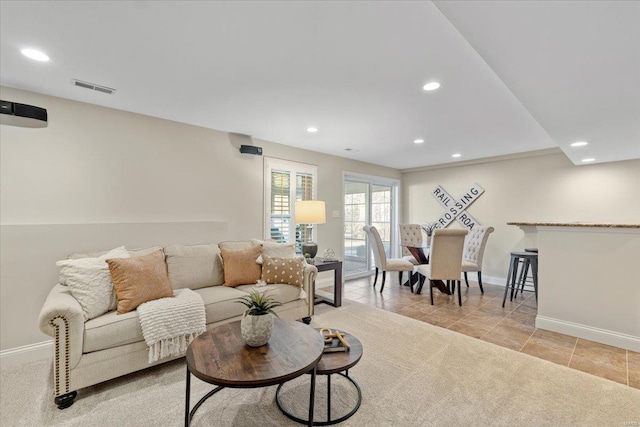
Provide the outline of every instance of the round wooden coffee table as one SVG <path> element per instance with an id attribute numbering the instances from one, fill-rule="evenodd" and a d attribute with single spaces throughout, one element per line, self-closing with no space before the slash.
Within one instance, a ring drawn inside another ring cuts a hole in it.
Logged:
<path id="1" fill-rule="evenodd" d="M 324 353 L 321 358 L 316 367 L 316 375 L 327 375 L 327 421 L 314 421 L 313 424 L 318 426 L 331 425 L 339 423 L 349 418 L 356 413 L 360 406 L 362 399 L 362 393 L 360 388 L 356 381 L 350 376 L 348 370 L 359 362 L 363 353 L 362 343 L 355 337 L 341 330 L 351 349 L 347 352 L 338 352 Z M 355 405 L 347 414 L 335 419 L 331 419 L 331 374 L 336 374 L 345 378 L 354 386 L 357 393 L 357 401 Z M 310 415 L 307 420 L 299 418 L 290 413 L 284 406 L 280 398 L 280 392 L 283 384 L 279 384 L 276 393 L 276 401 L 279 408 L 287 417 L 299 423 L 311 425 L 309 420 L 314 420 L 310 410 Z M 311 388 L 315 389 L 315 378 L 312 377 Z M 320 329 L 315 329 L 316 333 L 320 336 Z"/>
<path id="2" fill-rule="evenodd" d="M 211 329 L 198 336 L 189 346 L 186 355 L 187 373 L 186 371 L 185 426 L 188 426 L 197 409 L 211 396 L 226 387 L 239 388 L 255 388 L 281 384 L 306 373 L 311 373 L 309 420 L 313 420 L 315 389 L 316 367 L 323 354 L 324 343 L 317 331 L 305 324 L 294 321 L 275 319 L 273 333 L 267 345 L 254 348 L 247 346 L 242 338 L 240 330 L 240 321 L 231 322 Z M 190 387 L 191 373 L 203 381 L 217 386 L 198 401 L 190 411 Z"/>

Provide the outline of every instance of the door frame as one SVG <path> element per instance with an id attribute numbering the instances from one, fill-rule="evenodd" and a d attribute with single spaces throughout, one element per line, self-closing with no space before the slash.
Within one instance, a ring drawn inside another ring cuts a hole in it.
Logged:
<path id="1" fill-rule="evenodd" d="M 397 179 L 346 171 L 343 171 L 342 178 L 342 226 L 341 228 L 343 233 L 341 237 L 341 257 L 344 257 L 344 253 L 345 249 L 344 242 L 345 211 L 344 200 L 346 188 L 346 181 L 364 182 L 370 185 L 387 185 L 391 187 L 391 230 L 390 241 L 391 257 L 395 258 L 399 256 L 399 251 L 397 243 L 398 239 L 399 208 L 400 187 L 401 181 Z M 351 275 L 344 277 L 351 279 L 368 276 L 372 274 L 373 270 L 371 268 L 368 272 Z M 367 254 L 368 258 L 371 254 L 367 241 Z M 368 222 L 371 223 L 371 217 L 369 214 Z"/>

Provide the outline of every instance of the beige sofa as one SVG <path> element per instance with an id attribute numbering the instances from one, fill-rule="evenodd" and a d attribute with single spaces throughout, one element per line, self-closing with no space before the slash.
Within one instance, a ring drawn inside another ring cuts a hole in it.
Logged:
<path id="1" fill-rule="evenodd" d="M 121 314 L 111 311 L 85 322 L 81 307 L 66 285 L 56 284 L 50 292 L 40 313 L 40 330 L 54 338 L 53 376 L 55 397 L 54 401 L 61 410 L 72 405 L 79 389 L 177 358 L 166 358 L 152 364 L 148 364 L 148 350 L 143 338 L 137 311 Z M 175 245 L 128 251 L 131 257 L 143 255 L 159 249 L 164 250 L 170 282 L 174 289 L 190 288 L 201 296 L 205 304 L 207 329 L 219 324 L 241 319 L 245 306 L 234 302 L 254 288 L 252 284 L 229 287 L 223 286 L 224 272 L 218 244 L 203 245 Z M 275 309 L 281 319 L 301 319 L 308 324 L 313 310 L 313 283 L 317 275 L 316 266 L 305 265 L 302 293 L 300 288 L 284 284 L 268 285 L 271 293 L 282 305 Z M 236 249 L 249 248 L 255 241 L 225 242 L 226 247 Z M 107 251 L 89 254 L 73 254 L 69 258 L 98 257 Z"/>

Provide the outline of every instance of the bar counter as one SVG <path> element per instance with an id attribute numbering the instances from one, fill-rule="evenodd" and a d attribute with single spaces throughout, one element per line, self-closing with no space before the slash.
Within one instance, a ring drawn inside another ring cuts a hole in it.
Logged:
<path id="1" fill-rule="evenodd" d="M 640 352 L 640 224 L 525 222 L 510 222 L 506 224 L 520 227 L 525 234 L 525 245 L 539 248 L 539 294 L 536 327 Z"/>

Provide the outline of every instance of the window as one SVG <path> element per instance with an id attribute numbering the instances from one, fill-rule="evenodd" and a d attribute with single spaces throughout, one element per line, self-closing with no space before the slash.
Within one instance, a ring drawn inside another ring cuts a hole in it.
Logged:
<path id="1" fill-rule="evenodd" d="M 297 253 L 301 253 L 301 243 L 312 239 L 313 227 L 305 224 L 296 224 L 294 216 L 295 201 L 314 199 L 316 194 L 317 166 L 265 157 L 265 238 L 280 242 L 296 242 Z"/>

